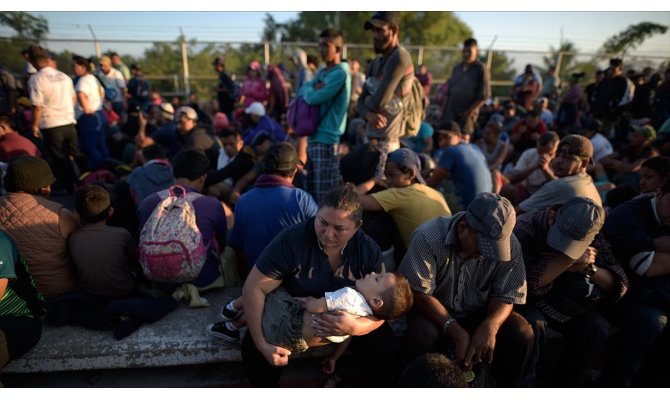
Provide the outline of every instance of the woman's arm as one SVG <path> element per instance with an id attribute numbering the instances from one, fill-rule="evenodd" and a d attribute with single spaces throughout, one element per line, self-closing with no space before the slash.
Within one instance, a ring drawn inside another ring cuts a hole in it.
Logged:
<path id="1" fill-rule="evenodd" d="M 254 265 L 244 284 L 242 294 L 244 307 L 248 328 L 256 347 L 259 351 L 266 359 L 270 365 L 277 366 L 283 366 L 288 364 L 288 356 L 292 353 L 288 350 L 268 343 L 263 333 L 262 326 L 262 319 L 266 295 L 278 287 L 279 287 L 282 281 L 273 279 L 263 275 Z"/>
<path id="2" fill-rule="evenodd" d="M 3 299 L 5 293 L 8 286 L 8 278 L 0 278 L 0 301 L 2 301 L 2 297 Z"/>

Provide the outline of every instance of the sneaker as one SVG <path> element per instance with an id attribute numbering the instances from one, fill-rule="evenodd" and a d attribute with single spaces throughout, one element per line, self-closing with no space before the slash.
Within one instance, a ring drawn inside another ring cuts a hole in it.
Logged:
<path id="1" fill-rule="evenodd" d="M 222 307 L 220 314 L 221 318 L 225 321 L 233 321 L 237 319 L 244 313 L 243 309 L 238 310 L 234 308 L 233 304 L 235 300 L 235 298 Z"/>
<path id="2" fill-rule="evenodd" d="M 240 341 L 240 330 L 235 328 L 230 322 L 226 321 L 214 323 L 212 324 L 208 324 L 206 328 L 207 332 L 212 336 L 216 338 L 222 339 L 226 341 L 236 343 Z"/>

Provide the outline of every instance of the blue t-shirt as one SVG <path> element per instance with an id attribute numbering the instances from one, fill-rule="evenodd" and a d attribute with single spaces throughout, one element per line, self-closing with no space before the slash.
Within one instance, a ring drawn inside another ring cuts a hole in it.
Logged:
<path id="1" fill-rule="evenodd" d="M 477 146 L 468 143 L 462 142 L 455 146 L 450 146 L 443 151 L 438 163 L 438 166 L 449 171 L 453 180 L 456 193 L 460 198 L 462 207 L 466 208 L 478 193 L 492 191 L 492 183 L 491 174 L 484 156 Z"/>
<path id="2" fill-rule="evenodd" d="M 255 187 L 241 197 L 235 207 L 235 218 L 236 222 L 231 233 L 231 247 L 244 250 L 249 268 L 253 267 L 260 254 L 276 235 L 285 228 L 296 224 L 316 215 L 318 208 L 317 204 L 308 193 L 300 189 L 283 186 L 262 188 Z"/>
<path id="3" fill-rule="evenodd" d="M 271 137 L 274 142 L 281 142 L 285 141 L 287 136 L 280 124 L 273 119 L 265 115 L 259 121 L 255 127 L 251 128 L 245 133 L 243 138 L 245 145 L 251 146 L 254 145 L 254 141 L 261 135 L 266 135 Z"/>
<path id="4" fill-rule="evenodd" d="M 432 125 L 425 121 L 421 121 L 420 128 L 416 136 L 409 138 L 413 144 L 413 150 L 417 153 L 421 153 L 425 147 L 425 139 L 432 139 L 434 133 L 434 129 Z"/>
<path id="5" fill-rule="evenodd" d="M 256 262 L 256 266 L 261 273 L 273 279 L 282 280 L 282 285 L 293 296 L 302 297 L 306 296 L 323 297 L 326 292 L 334 291 L 346 286 L 354 286 L 354 281 L 372 272 L 380 273 L 384 271 L 381 252 L 377 244 L 359 228 L 343 250 L 342 259 L 342 264 L 334 273 L 331 267 L 327 255 L 320 249 L 314 226 L 315 218 L 311 218 L 305 221 L 287 228 L 274 238 L 261 254 Z"/>

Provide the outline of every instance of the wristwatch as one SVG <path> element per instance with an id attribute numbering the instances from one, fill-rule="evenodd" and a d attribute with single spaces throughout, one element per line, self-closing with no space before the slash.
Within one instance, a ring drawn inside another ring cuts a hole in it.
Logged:
<path id="1" fill-rule="evenodd" d="M 445 335 L 448 328 L 452 323 L 456 322 L 456 319 L 452 317 L 449 317 L 445 322 L 443 325 L 443 332 Z"/>
<path id="2" fill-rule="evenodd" d="M 598 271 L 598 267 L 597 267 L 593 264 L 589 264 L 586 269 L 585 271 L 585 275 L 589 282 L 596 273 Z"/>

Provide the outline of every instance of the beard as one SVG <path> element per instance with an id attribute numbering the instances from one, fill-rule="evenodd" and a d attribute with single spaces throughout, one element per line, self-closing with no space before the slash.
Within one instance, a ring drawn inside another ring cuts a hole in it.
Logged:
<path id="1" fill-rule="evenodd" d="M 390 45 L 392 41 L 392 37 L 390 31 L 389 34 L 383 38 L 378 40 L 373 39 L 373 46 L 375 53 L 379 54 L 384 52 Z"/>

